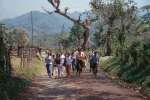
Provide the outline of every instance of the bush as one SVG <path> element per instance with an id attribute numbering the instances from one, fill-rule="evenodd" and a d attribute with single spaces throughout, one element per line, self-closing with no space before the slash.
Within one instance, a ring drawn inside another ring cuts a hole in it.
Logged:
<path id="1" fill-rule="evenodd" d="M 103 68 L 104 70 L 119 76 L 122 80 L 127 81 L 125 82 L 135 83 L 143 87 L 144 91 L 148 94 L 150 94 L 150 60 L 150 42 L 147 40 L 139 40 L 141 41 L 136 41 L 134 42 L 128 47 L 124 49 L 122 49 L 122 51 L 118 57 L 115 57 L 111 59 L 108 60 L 110 61 L 106 61 L 102 63 L 104 67 Z"/>
<path id="2" fill-rule="evenodd" d="M 22 89 L 28 84 L 29 84 L 29 81 L 25 79 L 14 77 L 5 77 L 5 79 L 4 77 L 2 81 L 1 79 L 0 86 L 0 94 L 1 100 L 6 100 L 6 98 L 8 98 L 12 100 L 17 100 L 14 98 L 16 98 L 18 93 L 21 92 Z"/>
<path id="3" fill-rule="evenodd" d="M 4 74 L 1 76 L 0 77 L 0 99 L 3 100 L 7 100 L 8 97 L 11 100 L 20 100 L 18 96 L 17 98 L 17 94 L 22 91 L 24 87 L 30 83 L 30 79 L 31 79 L 37 75 L 40 74 L 41 70 L 42 70 L 43 66 L 42 62 L 37 58 L 34 58 L 32 62 L 31 66 L 26 66 L 20 69 L 19 65 L 18 64 L 20 63 L 19 60 L 20 62 L 19 58 L 13 58 L 12 62 L 13 61 L 16 64 L 15 67 L 16 65 L 15 70 L 15 76 L 17 77 L 11 77 L 6 74 Z"/>

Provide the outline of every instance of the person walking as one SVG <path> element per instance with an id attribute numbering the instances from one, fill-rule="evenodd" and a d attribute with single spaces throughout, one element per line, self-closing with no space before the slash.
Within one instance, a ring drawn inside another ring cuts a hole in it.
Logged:
<path id="1" fill-rule="evenodd" d="M 65 62 L 66 60 L 66 67 L 65 65 L 66 69 L 67 77 L 70 78 L 71 76 L 71 69 L 72 61 L 73 61 L 71 56 L 68 52 L 66 55 Z"/>
<path id="2" fill-rule="evenodd" d="M 55 63 L 54 72 L 55 70 L 55 76 L 56 74 L 55 78 L 60 78 L 60 54 L 56 54 Z"/>
<path id="3" fill-rule="evenodd" d="M 72 61 L 73 59 L 72 64 L 72 69 L 74 73 L 76 73 L 74 72 L 78 69 L 76 69 L 77 61 L 76 59 L 78 52 L 77 50 L 73 52 L 72 55 Z"/>
<path id="4" fill-rule="evenodd" d="M 65 54 L 63 52 L 60 57 L 60 67 L 59 68 L 60 72 L 60 76 L 61 78 L 64 74 L 63 71 L 64 73 L 65 67 Z"/>
<path id="5" fill-rule="evenodd" d="M 53 53 L 52 58 L 52 76 L 54 76 L 54 70 L 56 66 L 55 65 L 55 55 Z"/>
<path id="6" fill-rule="evenodd" d="M 78 52 L 76 60 L 77 58 L 77 67 L 76 65 L 77 69 L 77 76 L 79 76 L 79 78 L 82 71 L 82 68 L 86 66 L 85 65 L 84 61 L 85 57 L 81 51 L 81 49 L 78 49 Z"/>
<path id="7" fill-rule="evenodd" d="M 91 65 L 92 71 L 95 77 L 97 76 L 98 66 L 99 62 L 99 58 L 98 53 L 99 52 L 95 51 L 93 57 L 92 55 L 91 61 L 92 67 Z"/>
<path id="8" fill-rule="evenodd" d="M 89 58 L 90 66 L 90 72 L 92 72 L 92 57 L 94 54 L 95 50 L 93 48 L 92 50 L 89 54 Z"/>
<path id="9" fill-rule="evenodd" d="M 83 69 L 86 73 L 87 64 L 88 66 L 87 61 L 88 63 L 86 53 L 82 51 L 81 53 L 82 57 L 83 65 Z"/>
<path id="10" fill-rule="evenodd" d="M 48 76 L 49 76 L 50 79 L 51 77 L 51 73 L 52 69 L 51 71 L 52 67 L 52 54 L 50 53 L 48 53 L 47 57 L 45 59 L 46 67 Z"/>

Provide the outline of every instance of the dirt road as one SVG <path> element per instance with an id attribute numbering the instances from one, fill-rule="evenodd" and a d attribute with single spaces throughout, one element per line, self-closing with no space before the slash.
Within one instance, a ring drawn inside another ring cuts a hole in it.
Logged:
<path id="1" fill-rule="evenodd" d="M 27 87 L 21 94 L 22 97 L 21 100 L 145 100 L 141 94 L 136 92 L 132 88 L 128 89 L 120 86 L 115 83 L 110 79 L 107 76 L 104 72 L 100 72 L 97 78 L 94 78 L 91 73 L 83 73 L 81 77 L 82 78 L 73 77 L 69 79 L 65 78 L 59 79 L 49 79 L 45 73 L 39 77 L 35 78 L 30 86 Z"/>

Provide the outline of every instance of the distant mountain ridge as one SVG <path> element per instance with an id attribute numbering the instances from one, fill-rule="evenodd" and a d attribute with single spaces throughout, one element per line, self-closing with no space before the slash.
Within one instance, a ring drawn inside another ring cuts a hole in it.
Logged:
<path id="1" fill-rule="evenodd" d="M 64 17 L 59 15 L 55 13 L 54 13 L 50 15 L 49 14 L 38 11 L 32 11 L 33 27 L 35 28 L 33 28 L 35 33 L 42 33 L 53 34 L 51 35 L 58 33 L 62 32 L 60 31 L 68 32 L 72 26 L 73 24 L 74 23 Z M 24 14 L 20 16 L 10 19 L 3 20 L 2 22 L 6 24 L 8 27 L 13 28 L 21 28 L 25 29 L 29 34 L 30 32 L 29 36 L 31 33 L 31 29 L 32 31 L 31 24 L 31 14 L 30 12 L 25 14 Z M 72 13 L 68 14 L 76 19 L 79 14 L 79 12 L 74 12 Z"/>

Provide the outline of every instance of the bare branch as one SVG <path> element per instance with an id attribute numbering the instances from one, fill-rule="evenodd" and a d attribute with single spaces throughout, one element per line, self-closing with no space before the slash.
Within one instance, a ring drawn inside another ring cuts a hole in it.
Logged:
<path id="1" fill-rule="evenodd" d="M 66 7 L 64 12 L 65 12 L 66 15 L 68 13 L 66 12 L 70 9 L 67 7 Z"/>
<path id="2" fill-rule="evenodd" d="M 52 6 L 55 7 L 54 4 L 53 0 L 48 0 L 49 4 L 50 2 Z"/>
<path id="3" fill-rule="evenodd" d="M 55 1 L 57 4 L 56 8 L 58 9 L 60 5 L 60 0 L 55 0 Z"/>
<path id="4" fill-rule="evenodd" d="M 54 12 L 57 13 L 60 15 L 61 15 L 70 20 L 76 24 L 77 24 L 83 27 L 85 30 L 83 34 L 84 38 L 84 41 L 82 47 L 83 48 L 85 49 L 86 48 L 86 44 L 88 40 L 89 36 L 90 27 L 92 22 L 98 18 L 90 19 L 91 18 L 84 19 L 86 20 L 82 22 L 81 19 L 81 15 L 82 17 L 81 13 L 78 18 L 79 19 L 72 18 L 71 16 L 67 15 L 68 9 L 70 9 L 66 7 L 66 8 L 62 10 L 63 9 L 58 8 L 60 7 L 60 0 L 48 0 L 48 1 L 53 7 L 55 9 Z M 48 14 L 52 14 L 53 12 L 50 12 L 44 9 L 44 12 L 45 10 Z"/>
<path id="5" fill-rule="evenodd" d="M 60 5 L 60 0 L 48 0 L 49 4 L 50 2 L 51 4 L 54 8 L 58 10 Z"/>
<path id="6" fill-rule="evenodd" d="M 57 13 L 65 17 L 68 19 L 74 22 L 74 23 L 76 23 L 80 25 L 84 28 L 86 29 L 88 29 L 89 27 L 88 28 L 86 24 L 87 24 L 86 20 L 84 22 L 81 22 L 81 15 L 79 15 L 78 19 L 75 19 L 69 16 L 69 15 L 67 15 L 68 8 L 66 7 L 65 10 L 63 11 L 59 8 L 59 5 L 60 5 L 60 0 L 48 0 L 49 3 L 55 8 L 55 11 L 53 12 Z M 51 14 L 52 12 L 50 12 L 44 9 L 48 14 Z M 91 21 L 89 20 L 89 21 Z M 88 23 L 89 24 L 89 22 Z M 86 22 L 86 23 L 85 22 Z M 89 26 L 89 25 L 88 25 Z"/>

